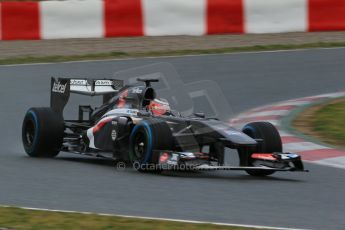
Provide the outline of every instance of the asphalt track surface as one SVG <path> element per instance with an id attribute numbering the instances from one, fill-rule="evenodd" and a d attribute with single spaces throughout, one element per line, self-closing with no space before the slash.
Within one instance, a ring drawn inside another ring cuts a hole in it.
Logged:
<path id="1" fill-rule="evenodd" d="M 0 147 L 0 204 L 32 207 L 146 216 L 258 225 L 316 229 L 345 229 L 345 170 L 309 164 L 305 165 L 311 173 L 278 173 L 266 178 L 255 178 L 247 175 L 243 172 L 212 172 L 148 174 L 141 174 L 131 169 L 115 170 L 114 164 L 110 161 L 66 154 L 62 154 L 55 159 L 34 159 L 26 156 L 21 144 L 21 123 L 26 110 L 33 106 L 49 105 L 49 92 L 50 76 L 106 77 L 117 71 L 158 62 L 172 63 L 184 82 L 189 83 L 201 80 L 212 80 L 218 83 L 234 113 L 238 113 L 253 107 L 288 99 L 337 91 L 345 89 L 345 49 L 320 49 L 314 50 L 202 56 L 71 63 L 40 65 L 0 66 L 0 97 L 1 103 L 0 114 L 1 130 Z"/>

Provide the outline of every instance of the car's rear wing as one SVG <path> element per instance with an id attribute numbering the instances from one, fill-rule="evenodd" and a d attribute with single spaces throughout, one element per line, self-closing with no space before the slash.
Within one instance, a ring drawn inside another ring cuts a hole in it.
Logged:
<path id="1" fill-rule="evenodd" d="M 57 112 L 62 114 L 63 110 L 69 99 L 71 93 L 92 96 L 103 96 L 103 102 L 107 101 L 118 92 L 124 85 L 123 80 L 113 79 L 91 79 L 69 78 L 55 78 L 51 77 L 51 96 L 50 105 L 53 110 Z"/>

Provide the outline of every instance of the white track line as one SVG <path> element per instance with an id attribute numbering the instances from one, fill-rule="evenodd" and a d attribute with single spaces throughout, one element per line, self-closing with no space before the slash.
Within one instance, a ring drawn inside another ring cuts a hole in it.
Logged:
<path id="1" fill-rule="evenodd" d="M 27 207 L 16 207 L 4 205 L 0 205 L 0 207 L 11 208 L 17 208 L 25 210 L 42 211 L 53 212 L 70 213 L 88 215 L 92 215 L 107 216 L 112 217 L 133 218 L 147 220 L 167 221 L 174 222 L 186 223 L 197 224 L 208 224 L 224 226 L 242 227 L 251 228 L 263 229 L 282 230 L 308 230 L 306 229 L 288 228 L 280 227 L 264 226 L 256 225 L 236 224 L 226 223 L 214 222 L 200 221 L 190 220 L 178 219 L 166 218 L 146 217 L 142 216 L 120 215 L 103 213 L 83 212 L 82 212 L 66 210 L 50 209 L 39 208 Z"/>
<path id="2" fill-rule="evenodd" d="M 239 128 L 239 127 L 241 128 L 245 126 L 247 124 L 251 122 L 249 121 L 245 121 L 247 122 L 233 123 L 229 123 L 234 127 Z M 280 126 L 280 121 L 278 120 L 258 120 L 254 122 L 263 121 L 268 122 L 274 125 L 275 126 Z"/>
<path id="3" fill-rule="evenodd" d="M 318 98 L 328 97 L 330 98 L 334 98 L 341 97 L 345 95 L 345 93 L 343 90 L 342 92 L 330 93 L 319 95 Z"/>
<path id="4" fill-rule="evenodd" d="M 68 61 L 64 62 L 58 62 L 34 63 L 20 64 L 16 64 L 0 65 L 0 67 L 24 66 L 46 65 L 59 64 L 81 63 L 96 62 L 117 61 L 135 60 L 144 59 L 161 59 L 170 58 L 191 57 L 216 56 L 216 55 L 220 56 L 229 55 L 250 54 L 272 53 L 287 52 L 299 52 L 315 50 L 328 50 L 345 49 L 344 47 L 334 47 L 330 48 L 311 48 L 299 49 L 283 50 L 285 49 L 279 50 L 264 51 L 238 52 L 228 53 L 202 54 L 180 55 L 157 56 L 155 57 L 144 57 L 122 58 L 106 59 L 98 60 L 100 59 L 92 60 Z"/>
<path id="5" fill-rule="evenodd" d="M 284 149 L 289 152 L 299 152 L 312 150 L 329 149 L 329 147 L 324 146 L 320 145 L 310 142 L 299 142 L 295 143 L 292 143 L 284 144 Z"/>
<path id="6" fill-rule="evenodd" d="M 251 113 L 247 115 L 242 116 L 238 119 L 257 117 L 266 116 L 278 115 L 276 116 L 282 116 L 287 114 L 290 113 L 290 110 L 266 110 L 268 111 L 264 111 Z"/>
<path id="7" fill-rule="evenodd" d="M 330 158 L 316 161 L 312 162 L 314 163 L 326 166 L 330 166 L 332 167 L 344 169 L 345 167 L 345 157 L 333 157 L 335 158 Z"/>
<path id="8" fill-rule="evenodd" d="M 294 135 L 290 133 L 285 130 L 279 129 L 278 127 L 278 131 L 281 137 L 296 137 L 298 136 L 294 136 Z"/>
<path id="9" fill-rule="evenodd" d="M 293 100 L 291 101 L 284 101 L 281 103 L 277 104 L 273 104 L 273 106 L 300 106 L 305 105 L 310 103 L 310 100 L 306 100 L 298 101 Z"/>

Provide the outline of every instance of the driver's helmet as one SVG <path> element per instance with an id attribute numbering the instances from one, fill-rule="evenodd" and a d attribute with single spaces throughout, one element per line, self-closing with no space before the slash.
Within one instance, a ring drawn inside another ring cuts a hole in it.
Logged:
<path id="1" fill-rule="evenodd" d="M 168 115 L 171 113 L 171 109 L 169 104 L 167 100 L 160 98 L 162 99 L 156 99 L 152 100 L 148 106 L 148 108 L 153 114 L 157 116 Z"/>

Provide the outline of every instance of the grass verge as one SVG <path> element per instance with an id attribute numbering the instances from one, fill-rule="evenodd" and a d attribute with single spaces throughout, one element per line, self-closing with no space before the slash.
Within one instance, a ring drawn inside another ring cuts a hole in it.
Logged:
<path id="1" fill-rule="evenodd" d="M 187 55 L 210 54 L 219 54 L 239 52 L 271 51 L 278 50 L 304 49 L 311 48 L 324 48 L 345 47 L 345 42 L 338 42 L 332 43 L 320 42 L 318 43 L 299 44 L 293 45 L 294 44 L 282 45 L 261 45 L 241 47 L 234 47 L 214 49 L 186 50 L 170 50 L 162 51 L 140 52 L 129 52 L 131 53 L 112 51 L 114 52 L 79 55 L 63 56 L 50 56 L 38 57 L 30 56 L 10 58 L 4 59 L 0 59 L 0 65 L 16 64 L 37 63 L 51 63 L 72 61 L 89 60 L 99 60 L 120 58 L 128 58 L 151 57 L 174 56 Z"/>
<path id="2" fill-rule="evenodd" d="M 153 230 L 151 229 L 168 230 L 178 229 L 185 230 L 209 230 L 213 229 L 220 230 L 254 230 L 254 228 L 249 228 L 225 226 L 210 224 L 199 224 L 176 222 L 170 221 L 150 220 L 109 216 L 105 216 L 94 214 L 68 213 L 64 212 L 56 212 L 32 210 L 8 207 L 0 207 L 0 228 L 20 230 L 22 229 L 29 230 L 47 230 L 45 229 L 56 230 L 66 229 L 73 230 L 79 230 L 118 229 L 124 230 L 126 229 Z M 255 230 L 259 230 L 256 227 Z"/>
<path id="3" fill-rule="evenodd" d="M 293 122 L 294 127 L 301 132 L 315 137 L 325 143 L 338 146 L 345 147 L 345 100 L 344 98 L 338 99 L 329 103 L 320 105 L 314 106 L 301 113 Z"/>

